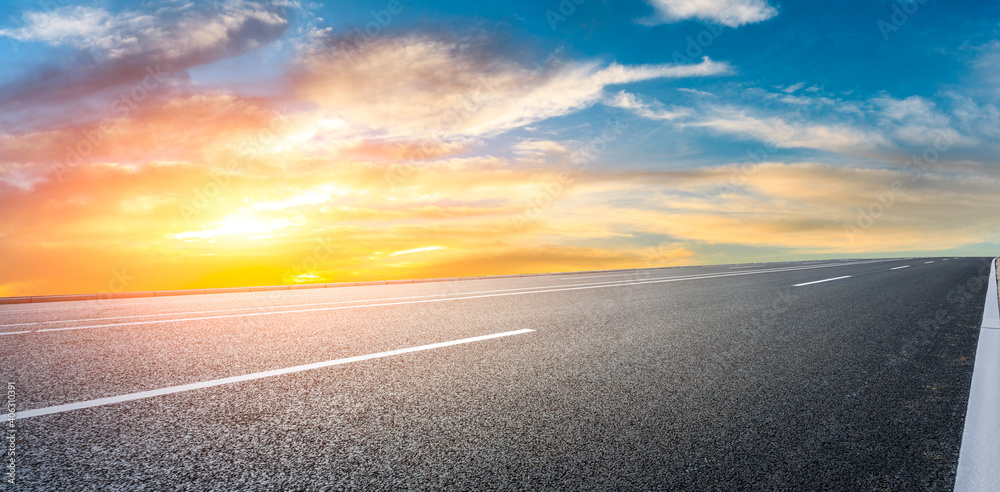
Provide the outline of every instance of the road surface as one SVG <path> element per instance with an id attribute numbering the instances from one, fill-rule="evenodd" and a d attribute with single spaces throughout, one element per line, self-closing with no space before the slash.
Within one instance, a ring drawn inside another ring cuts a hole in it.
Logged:
<path id="1" fill-rule="evenodd" d="M 347 288 L 0 306 L 0 371 L 16 404 L 16 489 L 21 490 L 138 490 L 541 489 L 951 489 L 954 484 L 991 258 L 923 258 L 716 266 Z"/>

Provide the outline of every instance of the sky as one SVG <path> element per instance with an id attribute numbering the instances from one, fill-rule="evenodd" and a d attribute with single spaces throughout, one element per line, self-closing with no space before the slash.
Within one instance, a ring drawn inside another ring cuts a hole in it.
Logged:
<path id="1" fill-rule="evenodd" d="M 829 2 L 760 0 L 302 1 L 141 1 L 6 0 L 0 10 L 0 270 L 0 296 L 84 293 L 481 275 L 836 258 L 911 256 L 996 256 L 1000 242 L 1000 3 L 979 1 L 867 0 Z"/>

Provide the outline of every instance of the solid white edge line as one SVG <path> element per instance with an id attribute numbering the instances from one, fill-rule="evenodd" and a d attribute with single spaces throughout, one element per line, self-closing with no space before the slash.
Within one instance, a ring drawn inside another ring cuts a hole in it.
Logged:
<path id="1" fill-rule="evenodd" d="M 1000 329 L 1000 300 L 998 300 L 998 288 L 995 269 L 997 259 L 994 259 L 994 263 L 991 267 L 991 275 L 987 293 L 986 304 L 984 310 L 984 316 L 982 326 L 986 328 Z"/>
<path id="2" fill-rule="evenodd" d="M 22 419 L 130 401 L 224 385 L 305 371 L 356 362 L 457 345 L 533 332 L 530 328 L 504 332 L 424 345 L 358 356 L 349 357 L 273 370 L 200 382 L 168 387 L 147 391 L 30 410 L 16 413 L 14 419 Z"/>
<path id="3" fill-rule="evenodd" d="M 852 276 L 843 276 L 841 277 L 831 278 L 827 279 L 809 282 L 797 284 L 792 285 L 795 287 L 807 286 L 809 285 L 832 281 L 849 278 Z"/>
<path id="4" fill-rule="evenodd" d="M 959 463 L 957 468 L 955 490 L 959 492 L 1000 490 L 1000 414 L 1000 307 L 997 296 L 996 258 L 994 258 L 989 277 L 983 320 L 976 353 L 968 406 L 960 449 Z"/>
<path id="5" fill-rule="evenodd" d="M 895 268 L 890 268 L 890 270 L 896 270 L 910 267 L 910 265 L 903 265 L 905 266 L 893 267 Z"/>
<path id="6" fill-rule="evenodd" d="M 22 331 L 4 332 L 0 332 L 0 335 L 5 335 L 22 334 L 33 333 L 29 330 L 27 331 Z"/>

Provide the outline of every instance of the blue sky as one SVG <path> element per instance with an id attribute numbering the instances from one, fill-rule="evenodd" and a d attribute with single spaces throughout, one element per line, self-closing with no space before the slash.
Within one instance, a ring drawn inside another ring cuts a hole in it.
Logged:
<path id="1" fill-rule="evenodd" d="M 1000 244 L 1000 147 L 1000 5 L 994 2 L 698 0 L 445 2 L 238 0 L 194 3 L 168 0 L 139 2 L 42 0 L 6 2 L 0 21 L 0 108 L 0 251 L 5 259 L 0 294 L 97 289 L 108 272 L 127 263 L 149 288 L 652 266 L 829 257 L 951 254 L 994 255 Z M 38 264 L 57 272 L 62 248 L 91 249 L 95 265 L 72 275 L 39 280 Z M 339 247 L 328 259 L 309 261 L 313 244 L 335 236 Z"/>

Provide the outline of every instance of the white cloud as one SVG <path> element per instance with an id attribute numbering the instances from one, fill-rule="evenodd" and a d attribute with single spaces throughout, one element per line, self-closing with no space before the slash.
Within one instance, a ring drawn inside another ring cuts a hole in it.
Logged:
<path id="1" fill-rule="evenodd" d="M 672 120 L 689 115 L 690 111 L 686 109 L 680 109 L 668 110 L 663 107 L 662 103 L 655 101 L 648 103 L 643 101 L 633 94 L 624 91 L 620 91 L 610 97 L 605 99 L 604 104 L 609 106 L 616 107 L 628 110 L 641 117 L 656 120 Z"/>
<path id="2" fill-rule="evenodd" d="M 20 28 L 0 30 L 0 36 L 10 37 L 22 41 L 38 41 L 56 45 L 70 44 L 82 47 L 108 49 L 116 43 L 113 36 L 117 22 L 105 10 L 88 7 L 78 6 L 76 7 L 63 7 L 47 12 L 29 12 L 24 14 L 25 26 Z"/>
<path id="3" fill-rule="evenodd" d="M 675 22 L 690 19 L 696 19 L 715 22 L 731 27 L 760 22 L 771 18 L 778 14 L 777 10 L 769 5 L 766 0 L 647 0 L 648 3 L 656 9 L 662 22 Z"/>
<path id="4" fill-rule="evenodd" d="M 518 143 L 513 146 L 514 153 L 521 156 L 534 157 L 540 157 L 549 154 L 565 154 L 569 152 L 564 143 L 548 140 L 526 140 Z"/>
<path id="5" fill-rule="evenodd" d="M 678 91 L 704 97 L 713 97 L 713 98 L 717 97 L 715 94 L 708 92 L 700 90 L 687 88 L 677 88 Z"/>
<path id="6" fill-rule="evenodd" d="M 699 64 L 625 66 L 615 63 L 604 65 L 594 62 L 571 62 L 551 61 L 540 66 L 530 66 L 494 51 L 488 40 L 460 40 L 424 35 L 412 35 L 399 38 L 381 37 L 354 48 L 342 39 L 306 51 L 298 74 L 292 79 L 298 95 L 338 113 L 340 117 L 357 125 L 385 131 L 393 135 L 421 136 L 434 135 L 446 137 L 490 135 L 580 110 L 600 101 L 607 86 L 653 79 L 710 76 L 731 73 L 729 64 L 705 59 Z"/>
<path id="7" fill-rule="evenodd" d="M 114 12 L 92 7 L 61 7 L 43 12 L 26 12 L 21 27 L 2 30 L 0 35 L 26 42 L 44 43 L 55 47 L 76 49 L 76 56 L 58 65 L 37 64 L 19 78 L 0 87 L 0 107 L 15 101 L 20 108 L 26 103 L 43 102 L 49 104 L 88 95 L 109 88 L 142 80 L 151 71 L 168 74 L 221 59 L 246 53 L 280 38 L 290 25 L 289 18 L 295 5 L 281 0 L 250 1 L 246 0 L 229 0 L 219 3 L 170 2 L 160 8 L 144 2 L 141 10 L 125 10 Z"/>
<path id="8" fill-rule="evenodd" d="M 811 117 L 803 117 L 811 113 L 794 112 L 795 117 L 774 115 L 765 110 L 732 105 L 708 104 L 703 101 L 692 108 L 667 109 L 658 101 L 645 101 L 633 94 L 624 91 L 620 91 L 602 101 L 606 105 L 625 109 L 640 117 L 653 120 L 675 120 L 678 127 L 707 128 L 717 133 L 768 142 L 779 148 L 805 148 L 844 153 L 856 153 L 870 150 L 878 146 L 887 146 L 890 142 L 879 132 L 869 132 L 857 126 L 835 122 L 825 123 Z M 826 97 L 811 98 L 796 96 L 777 95 L 759 91 L 749 91 L 762 96 L 765 100 L 776 99 L 794 106 L 809 105 L 829 106 L 836 102 Z"/>
<path id="9" fill-rule="evenodd" d="M 951 143 L 975 144 L 974 140 L 963 137 L 956 130 L 952 128 L 950 118 L 937 110 L 936 106 L 933 102 L 918 96 L 913 96 L 903 99 L 897 99 L 887 96 L 882 96 L 871 100 L 873 111 L 882 129 L 891 133 L 899 142 L 911 145 L 926 147 L 932 145 L 938 139 L 942 137 Z"/>
<path id="10" fill-rule="evenodd" d="M 946 93 L 952 103 L 952 112 L 955 125 L 965 133 L 978 135 L 983 141 L 988 143 L 994 148 L 1000 145 L 1000 108 L 994 104 L 986 103 L 980 103 L 963 94 L 953 93 Z"/>
<path id="11" fill-rule="evenodd" d="M 838 124 L 820 124 L 810 121 L 796 121 L 791 123 L 780 117 L 752 115 L 745 109 L 728 106 L 710 106 L 705 108 L 703 118 L 699 121 L 687 124 L 691 126 L 708 128 L 719 132 L 769 142 L 780 148 L 807 148 L 837 152 L 851 152 L 871 149 L 878 145 L 888 145 L 887 141 L 879 134 L 870 134 L 860 129 L 850 126 Z"/>
<path id="12" fill-rule="evenodd" d="M 871 151 L 911 154 L 914 150 L 920 152 L 930 146 L 959 146 L 968 150 L 988 146 L 1000 133 L 996 128 L 1000 113 L 993 105 L 978 105 L 966 96 L 948 94 L 944 108 L 930 99 L 917 96 L 898 99 L 885 94 L 865 100 L 847 101 L 822 95 L 789 95 L 784 91 L 775 93 L 756 89 L 744 90 L 744 98 L 756 99 L 758 104 L 711 104 L 703 100 L 694 100 L 692 109 L 666 111 L 659 102 L 646 102 L 634 95 L 623 92 L 605 100 L 605 104 L 626 109 L 641 117 L 660 120 L 673 119 L 679 127 L 704 128 L 722 134 L 768 142 L 779 148 L 807 148 L 854 155 L 866 155 Z"/>
<path id="13" fill-rule="evenodd" d="M 230 36 L 248 21 L 274 27 L 285 27 L 289 20 L 278 13 L 274 3 L 262 4 L 240 0 L 234 0 L 219 4 L 216 11 L 192 8 L 190 4 L 173 8 L 165 8 L 152 13 L 134 10 L 126 10 L 113 14 L 99 8 L 79 6 L 74 7 L 66 6 L 49 11 L 24 13 L 25 26 L 15 29 L 0 30 L 0 35 L 23 41 L 44 42 L 54 46 L 71 46 L 89 51 L 102 58 L 115 59 L 138 54 L 156 54 L 163 59 L 176 59 L 194 52 L 214 48 L 229 40 Z"/>
<path id="14" fill-rule="evenodd" d="M 784 88 L 782 91 L 789 94 L 793 93 L 801 89 L 805 86 L 805 82 L 800 82 L 795 84 L 794 84 Z"/>

